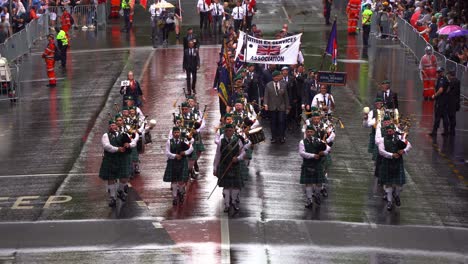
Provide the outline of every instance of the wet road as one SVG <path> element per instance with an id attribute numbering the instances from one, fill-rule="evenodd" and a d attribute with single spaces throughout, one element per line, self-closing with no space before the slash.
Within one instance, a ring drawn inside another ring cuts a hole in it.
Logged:
<path id="1" fill-rule="evenodd" d="M 200 161 L 202 170 L 200 180 L 190 182 L 185 205 L 172 207 L 169 185 L 162 182 L 166 159 L 162 150 L 172 123 L 173 103 L 181 101 L 185 78 L 182 68 L 182 49 L 173 38 L 170 48 L 153 50 L 150 46 L 148 26 L 141 24 L 129 36 L 121 36 L 118 24 L 96 33 L 75 33 L 71 55 L 72 66 L 65 72 L 58 72 L 59 86 L 53 90 L 46 88 L 45 72 L 37 49 L 23 61 L 23 99 L 17 106 L 1 104 L 2 148 L 0 164 L 0 263 L 160 263 L 164 262 L 243 263 L 466 263 L 468 248 L 468 213 L 467 168 L 462 161 L 466 159 L 467 141 L 466 107 L 458 115 L 458 128 L 455 140 L 439 138 L 434 142 L 426 135 L 432 124 L 432 103 L 420 101 L 421 86 L 413 59 L 395 42 L 371 39 L 371 49 L 362 49 L 360 38 L 346 36 L 343 20 L 340 15 L 339 47 L 340 69 L 348 72 L 347 88 L 334 88 L 333 93 L 337 102 L 337 115 L 344 121 L 345 129 L 338 129 L 336 142 L 333 148 L 333 164 L 330 170 L 329 196 L 320 208 L 304 209 L 303 187 L 299 184 L 300 166 L 297 145 L 300 135 L 298 131 L 289 131 L 286 145 L 260 144 L 255 151 L 248 182 L 241 195 L 241 209 L 238 214 L 228 216 L 221 212 L 221 193 L 219 189 L 207 200 L 217 180 L 211 174 L 214 151 L 213 132 L 219 118 L 217 98 L 212 86 L 219 47 L 214 45 L 216 38 L 205 33 L 201 54 L 202 66 L 198 76 L 199 103 L 208 108 L 207 127 L 204 137 L 207 148 Z M 119 80 L 124 79 L 128 70 L 134 70 L 147 99 L 142 111 L 159 122 L 153 133 L 153 142 L 142 157 L 142 175 L 133 180 L 129 199 L 115 210 L 107 208 L 105 186 L 97 176 L 102 154 L 99 137 L 106 131 L 108 112 L 112 112 L 114 103 L 120 104 Z M 410 113 L 413 121 L 410 138 L 414 150 L 406 158 L 408 182 L 402 195 L 402 207 L 390 213 L 385 210 L 380 194 L 374 187 L 373 164 L 367 151 L 368 130 L 361 128 L 361 110 L 373 101 L 377 83 L 386 78 L 392 79 L 392 88 L 399 93 L 401 113 Z M 322 22 L 320 1 L 306 1 L 311 6 L 305 12 L 299 2 L 258 1 L 260 11 L 256 23 L 267 32 L 279 28 L 282 23 L 291 22 L 291 30 L 305 30 L 303 42 L 307 67 L 318 68 L 329 30 Z M 196 26 L 199 18 L 187 11 L 185 22 Z M 269 139 L 269 122 L 261 121 Z"/>

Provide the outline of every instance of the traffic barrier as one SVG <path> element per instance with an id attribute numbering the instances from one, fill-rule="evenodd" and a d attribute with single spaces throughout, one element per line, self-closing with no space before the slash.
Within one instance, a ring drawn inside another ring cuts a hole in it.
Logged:
<path id="1" fill-rule="evenodd" d="M 19 69 L 19 65 L 12 63 L 9 64 L 4 58 L 0 58 L 0 101 L 6 101 L 15 102 L 19 99 L 20 95 Z"/>
<path id="2" fill-rule="evenodd" d="M 396 17 L 398 25 L 398 32 L 399 38 L 402 44 L 410 50 L 419 62 L 422 57 L 425 53 L 425 49 L 427 46 L 431 46 L 419 33 L 414 27 L 405 20 L 400 17 Z M 442 54 L 438 52 L 434 51 L 434 55 L 436 56 L 437 60 L 437 64 L 439 67 L 443 67 L 448 71 L 456 71 L 456 77 L 460 80 L 461 84 L 461 96 L 463 101 L 468 100 L 468 68 L 465 66 L 448 59 Z"/>

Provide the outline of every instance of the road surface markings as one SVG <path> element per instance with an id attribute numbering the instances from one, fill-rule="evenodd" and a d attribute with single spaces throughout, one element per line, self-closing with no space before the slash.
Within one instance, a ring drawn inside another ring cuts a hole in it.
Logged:
<path id="1" fill-rule="evenodd" d="M 55 174 L 27 174 L 9 175 L 0 175 L 0 180 L 3 178 L 19 178 L 38 177 L 49 177 L 68 176 L 66 175 L 73 176 L 95 176 L 99 174 L 97 173 L 69 173 L 71 174 L 65 173 L 59 173 Z"/>
<path id="2" fill-rule="evenodd" d="M 226 264 L 230 263 L 230 247 L 229 226 L 229 221 L 228 217 L 224 211 L 223 212 L 224 206 L 223 199 L 221 199 L 220 202 L 219 206 L 219 210 L 221 226 L 221 262 L 222 264 Z"/>
<path id="3" fill-rule="evenodd" d="M 157 229 L 163 229 L 163 227 L 160 222 L 152 222 L 152 225 Z"/>

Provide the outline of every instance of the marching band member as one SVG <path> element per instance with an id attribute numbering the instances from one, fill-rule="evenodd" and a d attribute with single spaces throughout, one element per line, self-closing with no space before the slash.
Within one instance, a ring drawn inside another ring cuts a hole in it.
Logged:
<path id="1" fill-rule="evenodd" d="M 229 124 L 233 124 L 234 120 L 233 121 L 233 117 L 231 113 L 226 113 L 223 120 L 221 120 L 225 122 L 222 122 L 220 126 L 216 131 L 215 140 L 215 144 L 219 145 L 221 138 L 222 134 L 224 134 L 225 125 Z"/>
<path id="2" fill-rule="evenodd" d="M 331 94 L 327 93 L 327 87 L 325 84 L 321 84 L 320 87 L 320 93 L 314 96 L 314 97 L 311 103 L 311 107 L 316 107 L 323 111 L 327 114 L 331 114 L 334 110 L 335 106 L 335 102 L 333 97 Z"/>
<path id="3" fill-rule="evenodd" d="M 399 207 L 401 204 L 400 195 L 403 186 L 406 182 L 406 177 L 404 168 L 403 157 L 411 149 L 411 145 L 405 138 L 403 142 L 395 133 L 395 125 L 391 124 L 385 128 L 386 130 L 386 134 L 383 140 L 379 141 L 378 144 L 379 153 L 383 158 L 380 170 L 381 181 L 384 186 L 385 191 L 387 195 L 387 210 L 391 211 L 393 207 L 393 197 L 395 201 L 395 205 Z"/>
<path id="4" fill-rule="evenodd" d="M 128 96 L 124 96 L 124 106 L 130 107 L 134 106 L 136 109 L 136 113 L 139 115 L 144 122 L 145 118 L 145 117 L 141 109 L 136 105 L 135 104 L 135 98 L 133 96 L 127 95 Z"/>
<path id="5" fill-rule="evenodd" d="M 230 124 L 226 124 L 224 128 L 224 134 L 221 135 L 219 144 L 217 144 L 217 148 L 213 166 L 214 170 L 212 174 L 218 178 L 218 186 L 223 187 L 224 207 L 224 212 L 228 212 L 231 204 L 236 212 L 239 210 L 239 205 L 240 201 L 239 196 L 240 191 L 244 184 L 243 178 L 241 177 L 239 161 L 243 159 L 245 155 L 244 147 L 242 142 L 238 136 L 234 134 L 234 125 Z"/>
<path id="6" fill-rule="evenodd" d="M 312 208 L 313 204 L 312 205 L 313 200 L 318 206 L 321 203 L 319 189 L 322 184 L 326 182 L 324 167 L 325 157 L 328 153 L 330 147 L 314 136 L 316 132 L 315 128 L 309 125 L 306 129 L 306 138 L 301 140 L 299 143 L 299 153 L 303 160 L 301 167 L 301 171 L 300 184 L 305 184 L 306 195 L 307 199 L 306 208 Z"/>
<path id="7" fill-rule="evenodd" d="M 107 191 L 109 194 L 109 207 L 116 207 L 116 201 L 117 193 L 120 189 L 119 179 L 127 179 L 130 170 L 127 156 L 124 154 L 130 146 L 129 142 L 124 143 L 123 134 L 119 132 L 119 128 L 114 120 L 109 120 L 109 131 L 102 135 L 101 142 L 104 149 L 104 154 L 99 173 L 99 177 L 107 182 Z"/>
<path id="8" fill-rule="evenodd" d="M 167 140 L 165 153 L 168 159 L 163 179 L 164 182 L 171 182 L 173 201 L 173 205 L 182 204 L 184 200 L 186 182 L 188 181 L 188 161 L 187 156 L 191 154 L 194 148 L 188 142 L 181 139 L 180 127 L 173 127 L 172 131 L 173 137 Z"/>

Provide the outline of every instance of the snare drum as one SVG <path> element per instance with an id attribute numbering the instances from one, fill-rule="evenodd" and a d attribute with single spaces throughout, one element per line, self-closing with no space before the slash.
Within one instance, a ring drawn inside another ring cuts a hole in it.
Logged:
<path id="1" fill-rule="evenodd" d="M 248 132 L 248 137 L 252 144 L 257 144 L 265 140 L 265 137 L 262 126 L 257 128 L 253 129 Z"/>

